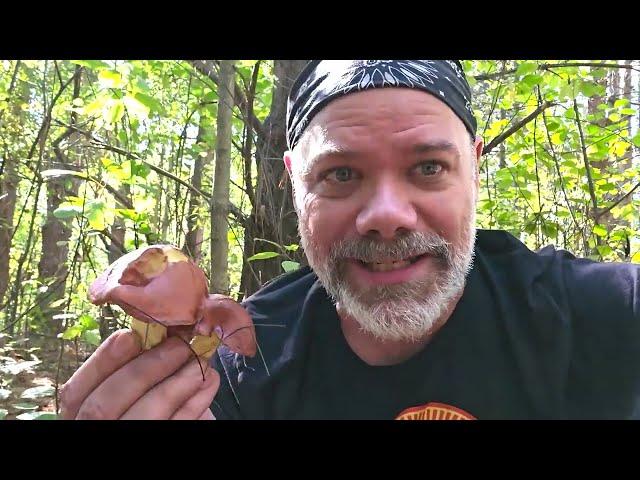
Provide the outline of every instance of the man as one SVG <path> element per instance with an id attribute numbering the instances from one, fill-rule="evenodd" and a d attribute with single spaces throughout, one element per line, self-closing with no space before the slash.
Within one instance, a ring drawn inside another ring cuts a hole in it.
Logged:
<path id="1" fill-rule="evenodd" d="M 180 342 L 169 340 L 155 349 L 140 355 L 133 335 L 121 331 L 108 340 L 66 385 L 63 394 L 63 418 L 193 418 L 358 419 L 636 418 L 640 389 L 640 269 L 637 265 L 593 263 L 550 248 L 535 254 L 506 232 L 476 231 L 474 211 L 478 192 L 478 170 L 482 147 L 471 108 L 471 92 L 458 61 L 312 61 L 294 84 L 290 95 L 287 128 L 290 150 L 283 158 L 292 182 L 301 239 L 310 266 L 277 279 L 243 303 L 256 325 L 259 356 L 244 359 L 222 347 L 204 383 L 194 362 L 183 366 L 190 353 Z M 244 315 L 242 306 L 228 304 L 227 315 Z"/>

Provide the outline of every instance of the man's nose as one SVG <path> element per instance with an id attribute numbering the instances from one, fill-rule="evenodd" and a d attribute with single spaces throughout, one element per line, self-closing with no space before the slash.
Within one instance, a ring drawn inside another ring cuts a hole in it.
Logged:
<path id="1" fill-rule="evenodd" d="M 396 179 L 386 179 L 377 183 L 363 208 L 359 213 L 355 223 L 358 233 L 363 236 L 373 236 L 385 240 L 391 240 L 403 233 L 416 230 L 418 218 L 417 213 L 406 188 Z"/>

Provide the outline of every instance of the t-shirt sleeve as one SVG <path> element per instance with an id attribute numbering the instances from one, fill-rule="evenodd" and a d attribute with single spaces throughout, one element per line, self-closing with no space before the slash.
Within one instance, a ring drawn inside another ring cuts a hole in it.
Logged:
<path id="1" fill-rule="evenodd" d="M 640 419 L 640 265 L 620 263 L 597 263 L 582 259 L 575 259 L 567 262 L 564 279 L 572 315 L 572 331 L 570 375 L 568 387 L 568 413 L 571 418 Z"/>

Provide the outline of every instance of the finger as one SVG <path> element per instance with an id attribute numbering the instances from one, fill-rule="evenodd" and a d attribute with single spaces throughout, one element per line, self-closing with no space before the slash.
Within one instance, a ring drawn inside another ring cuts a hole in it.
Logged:
<path id="1" fill-rule="evenodd" d="M 220 383 L 220 376 L 215 370 L 211 369 L 207 373 L 211 375 L 207 380 L 207 384 L 202 386 L 202 388 L 184 402 L 171 418 L 173 420 L 182 420 L 207 419 L 207 412 L 212 415 L 209 408 L 218 390 Z"/>
<path id="2" fill-rule="evenodd" d="M 256 354 L 256 350 L 255 331 L 253 323 L 247 311 L 239 304 L 232 299 L 222 295 L 210 295 L 205 302 L 203 318 L 195 327 L 195 333 L 201 335 L 209 336 L 218 325 L 223 331 L 223 341 L 229 348 L 235 352 L 252 357 Z"/>
<path id="3" fill-rule="evenodd" d="M 137 334 L 130 330 L 118 330 L 106 339 L 90 357 L 61 388 L 60 393 L 61 419 L 73 419 L 84 401 L 99 384 L 124 365 L 138 355 L 141 349 L 141 343 Z"/>
<path id="4" fill-rule="evenodd" d="M 171 418 L 175 411 L 199 393 L 202 389 L 211 391 L 212 375 L 212 370 L 205 371 L 205 380 L 203 381 L 201 370 L 197 359 L 193 359 L 174 374 L 163 381 L 150 390 L 130 407 L 121 418 L 122 420 L 143 419 L 158 420 Z M 206 406 L 205 404 L 197 413 L 200 415 Z"/>
<path id="5" fill-rule="evenodd" d="M 116 371 L 99 385 L 84 401 L 80 407 L 77 415 L 77 419 L 116 419 L 129 409 L 136 401 L 157 384 L 178 370 L 187 360 L 191 354 L 189 347 L 179 338 L 171 337 L 156 347 L 143 353 Z"/>

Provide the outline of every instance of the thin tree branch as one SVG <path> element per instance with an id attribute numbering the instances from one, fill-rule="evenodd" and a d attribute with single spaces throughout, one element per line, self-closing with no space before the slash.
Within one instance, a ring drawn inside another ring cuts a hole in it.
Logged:
<path id="1" fill-rule="evenodd" d="M 544 103 L 540 105 L 530 114 L 490 141 L 483 149 L 483 155 L 487 154 L 497 146 L 523 127 L 535 118 L 546 109 L 555 104 L 546 100 Z"/>
<path id="2" fill-rule="evenodd" d="M 576 230 L 580 232 L 583 245 L 583 251 L 586 256 L 588 253 L 588 246 L 584 237 L 583 229 L 579 226 L 574 212 L 572 208 L 565 188 L 564 181 L 560 168 L 559 162 L 553 145 L 547 123 L 546 116 L 543 111 L 542 117 L 547 137 L 551 151 L 551 155 L 554 161 L 556 169 L 560 182 L 561 189 Z"/>
<path id="3" fill-rule="evenodd" d="M 557 68 L 581 67 L 611 68 L 630 69 L 630 70 L 639 71 L 639 70 L 631 65 L 612 63 L 582 62 L 564 62 L 555 64 L 547 63 L 540 64 L 537 69 L 542 70 L 550 71 Z M 480 74 L 472 77 L 477 81 L 483 81 L 492 80 L 516 73 L 518 68 L 486 74 Z"/>
<path id="4" fill-rule="evenodd" d="M 573 104 L 574 110 L 576 117 L 576 122 L 578 127 L 582 151 L 588 182 L 589 191 L 593 206 L 594 214 L 598 212 L 597 200 L 596 196 L 589 162 L 582 127 L 577 101 L 574 98 Z"/>
<path id="5" fill-rule="evenodd" d="M 100 139 L 92 133 L 69 125 L 65 125 L 88 138 L 94 145 L 89 145 L 91 146 L 114 152 L 124 156 L 127 158 L 142 162 L 160 175 L 170 179 L 197 194 L 210 201 L 211 195 L 206 193 L 171 173 L 141 158 L 137 155 L 115 146 L 113 146 Z M 229 211 L 233 214 L 237 221 L 243 225 L 246 225 L 246 217 L 233 203 L 229 202 Z"/>
<path id="6" fill-rule="evenodd" d="M 632 195 L 634 191 L 640 187 L 640 182 L 639 182 L 628 192 L 620 198 L 617 200 L 611 205 L 606 208 L 599 211 L 598 212 L 595 217 L 597 222 L 598 221 L 600 217 L 610 211 L 627 198 L 631 195 Z"/>

